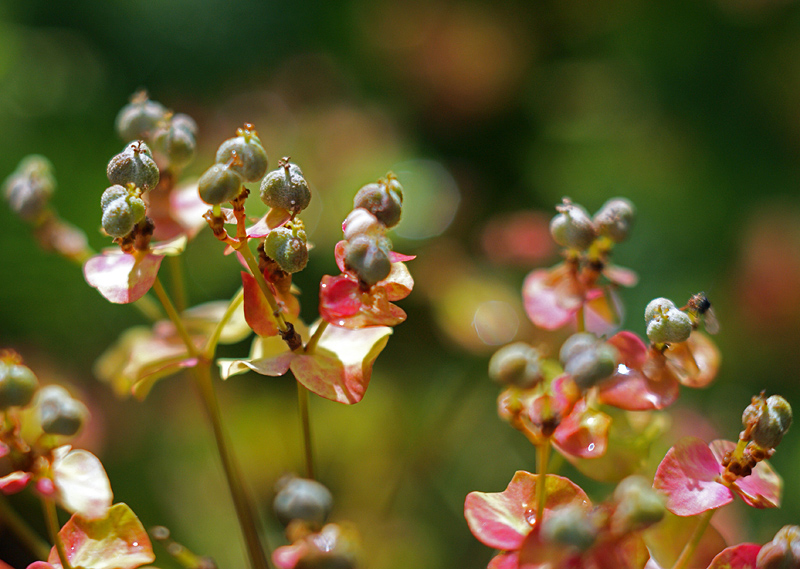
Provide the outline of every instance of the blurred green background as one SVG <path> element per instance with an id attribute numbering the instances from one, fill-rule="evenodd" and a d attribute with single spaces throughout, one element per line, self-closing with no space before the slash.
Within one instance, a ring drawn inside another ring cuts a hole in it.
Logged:
<path id="1" fill-rule="evenodd" d="M 629 312 L 626 327 L 643 334 L 642 310 L 649 299 L 665 295 L 680 305 L 694 292 L 706 290 L 721 322 L 722 369 L 715 385 L 701 392 L 684 391 L 677 407 L 696 429 L 715 428 L 724 439 L 738 436 L 741 411 L 761 388 L 800 406 L 800 162 L 800 4 L 787 0 L 678 0 L 667 3 L 630 0 L 449 2 L 196 0 L 28 2 L 0 3 L 0 179 L 12 171 L 24 154 L 42 153 L 54 163 L 59 186 L 53 202 L 63 217 L 84 229 L 97 250 L 110 244 L 98 231 L 106 164 L 124 146 L 113 131 L 113 118 L 134 91 L 143 87 L 167 107 L 193 115 L 200 127 L 198 155 L 185 174 L 197 176 L 211 164 L 216 147 L 245 121 L 256 125 L 274 168 L 282 155 L 300 164 L 316 193 L 306 219 L 315 246 L 308 269 L 296 278 L 306 319 L 314 319 L 318 278 L 335 272 L 332 249 L 356 189 L 393 169 L 407 191 L 404 219 L 393 235 L 396 250 L 419 255 L 410 265 L 418 286 L 401 304 L 409 314 L 379 359 L 366 399 L 351 408 L 314 398 L 311 409 L 320 477 L 337 497 L 333 520 L 353 520 L 361 531 L 370 568 L 483 568 L 493 553 L 472 538 L 463 519 L 463 499 L 470 490 L 501 491 L 517 469 L 535 469 L 533 447 L 495 416 L 496 389 L 485 376 L 488 358 L 500 343 L 516 339 L 543 342 L 521 311 L 520 284 L 529 270 L 558 261 L 543 228 L 563 195 L 595 211 L 609 196 L 626 195 L 639 207 L 633 240 L 617 248 L 615 260 L 639 272 L 640 285 L 622 293 Z M 187 378 L 171 378 L 158 385 L 144 404 L 118 400 L 92 377 L 92 363 L 126 327 L 142 322 L 137 311 L 105 302 L 71 263 L 38 249 L 24 224 L 0 206 L 0 346 L 16 348 L 45 382 L 66 381 L 92 405 L 94 422 L 82 441 L 104 460 L 118 501 L 128 502 L 146 525 L 166 524 L 177 540 L 226 567 L 243 566 L 242 550 L 209 431 Z M 278 475 L 303 467 L 293 380 L 249 374 L 219 385 L 224 414 L 274 546 L 283 539 L 269 509 Z M 240 283 L 238 266 L 205 231 L 182 258 L 192 304 L 233 295 Z M 784 524 L 800 522 L 800 491 L 792 475 L 800 460 L 800 435 L 791 432 L 772 462 L 788 481 L 783 509 L 740 514 L 738 535 L 764 543 Z M 40 529 L 39 507 L 23 494 L 12 501 Z M 22 568 L 30 560 L 1 533 L 9 563 Z M 564 468 L 600 500 L 611 490 Z M 224 348 L 223 355 L 242 356 L 250 349 L 247 342 Z M 159 548 L 158 566 L 176 566 Z M 653 450 L 655 464 L 667 448 Z"/>

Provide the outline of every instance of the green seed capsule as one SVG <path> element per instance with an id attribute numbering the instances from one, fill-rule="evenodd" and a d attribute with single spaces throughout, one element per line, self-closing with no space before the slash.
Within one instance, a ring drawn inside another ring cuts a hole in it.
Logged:
<path id="1" fill-rule="evenodd" d="M 371 213 L 365 209 L 361 208 L 355 208 L 347 217 L 343 223 L 343 227 L 344 239 L 349 241 L 360 235 L 382 236 L 386 230 L 386 226 L 382 223 Z"/>
<path id="2" fill-rule="evenodd" d="M 22 160 L 15 171 L 4 181 L 4 193 L 12 211 L 25 221 L 33 221 L 42 214 L 55 190 L 56 182 L 52 174 L 52 165 L 45 157 L 37 155 L 29 155 Z"/>
<path id="3" fill-rule="evenodd" d="M 108 165 L 107 172 L 110 183 L 125 186 L 129 184 L 133 184 L 144 191 L 148 191 L 156 187 L 160 177 L 159 170 L 153 159 L 149 148 L 142 140 L 130 144 L 119 154 L 113 157 Z"/>
<path id="4" fill-rule="evenodd" d="M 84 404 L 70 396 L 65 388 L 55 385 L 42 387 L 37 396 L 36 404 L 40 423 L 44 432 L 48 434 L 68 436 L 74 436 L 88 419 L 89 415 L 88 410 Z"/>
<path id="5" fill-rule="evenodd" d="M 571 335 L 562 345 L 559 354 L 559 359 L 563 365 L 579 353 L 587 350 L 594 349 L 599 341 L 594 334 L 582 332 Z"/>
<path id="6" fill-rule="evenodd" d="M 238 159 L 231 164 L 231 168 L 239 173 L 246 182 L 252 182 L 260 180 L 266 173 L 268 165 L 267 155 L 257 135 L 250 125 L 245 125 L 251 127 L 238 130 L 239 136 L 224 141 L 220 146 L 216 154 L 216 163 L 228 163 L 235 152 Z"/>
<path id="7" fill-rule="evenodd" d="M 113 237 L 118 238 L 124 237 L 132 231 L 136 223 L 134 210 L 125 198 L 121 198 L 110 202 L 103 211 L 101 222 L 102 227 L 107 234 Z"/>
<path id="8" fill-rule="evenodd" d="M 383 240 L 376 239 L 368 235 L 360 235 L 350 241 L 346 245 L 344 262 L 346 267 L 357 275 L 360 281 L 369 287 L 386 278 L 391 271 L 391 263 L 388 249 Z"/>
<path id="9" fill-rule="evenodd" d="M 632 202 L 624 198 L 613 198 L 605 203 L 593 218 L 593 222 L 599 234 L 606 236 L 617 244 L 627 239 L 634 221 L 635 211 Z"/>
<path id="10" fill-rule="evenodd" d="M 578 352 L 571 356 L 564 366 L 564 371 L 571 376 L 580 389 L 586 390 L 612 375 L 616 369 L 619 357 L 618 353 L 615 348 L 602 342 L 597 342 L 593 347 Z"/>
<path id="11" fill-rule="evenodd" d="M 540 365 L 540 355 L 534 348 L 523 342 L 516 342 L 500 348 L 491 358 L 489 364 L 489 375 L 494 381 L 503 385 L 512 385 L 524 389 L 533 387 L 539 384 L 544 379 Z"/>
<path id="12" fill-rule="evenodd" d="M 225 164 L 215 164 L 208 169 L 201 177 L 198 183 L 198 190 L 200 198 L 207 204 L 216 205 L 230 201 L 237 197 L 241 191 L 243 182 L 242 177 L 235 171 L 231 169 Z"/>
<path id="13" fill-rule="evenodd" d="M 260 196 L 262 201 L 271 208 L 278 208 L 297 213 L 308 207 L 311 197 L 311 193 L 307 183 L 299 167 L 291 162 L 284 165 L 266 175 L 260 186 Z"/>
<path id="14" fill-rule="evenodd" d="M 656 343 L 677 343 L 685 341 L 689 338 L 693 329 L 692 322 L 689 316 L 676 308 L 672 308 L 661 314 L 654 317 L 647 326 L 647 335 L 651 342 Z"/>
<path id="15" fill-rule="evenodd" d="M 778 395 L 773 395 L 767 398 L 756 423 L 751 432 L 752 440 L 762 448 L 767 449 L 775 448 L 779 444 L 791 425 L 793 419 L 791 406 L 784 398 Z"/>
<path id="16" fill-rule="evenodd" d="M 556 208 L 560 213 L 555 216 L 551 222 L 550 227 L 551 234 L 556 243 L 562 246 L 582 250 L 588 248 L 596 237 L 596 230 L 586 210 L 580 206 L 573 204 L 565 197 L 563 204 Z"/>
<path id="17" fill-rule="evenodd" d="M 154 135 L 153 140 L 154 148 L 168 158 L 170 165 L 176 168 L 181 168 L 187 165 L 194 158 L 196 147 L 195 135 L 189 129 L 176 125 L 174 119 L 167 128 L 159 128 Z"/>
<path id="18" fill-rule="evenodd" d="M 388 228 L 393 227 L 399 223 L 402 211 L 403 196 L 402 187 L 392 175 L 376 183 L 367 184 L 359 190 L 354 199 L 354 208 L 363 208 L 370 212 Z"/>
<path id="19" fill-rule="evenodd" d="M 333 497 L 329 490 L 322 484 L 314 480 L 293 477 L 279 482 L 280 488 L 273 502 L 274 511 L 279 521 L 286 527 L 292 520 L 302 520 L 320 526 L 324 524 L 333 506 Z"/>
<path id="20" fill-rule="evenodd" d="M 130 103 L 121 109 L 116 118 L 115 125 L 118 135 L 125 141 L 148 139 L 155 131 L 158 126 L 168 115 L 167 109 L 161 104 L 148 98 L 146 92 L 140 92 L 133 96 Z"/>
<path id="21" fill-rule="evenodd" d="M 265 254 L 276 261 L 282 270 L 288 273 L 294 273 L 302 270 L 306 266 L 308 259 L 307 237 L 301 221 L 298 219 L 272 231 L 268 235 L 265 241 Z"/>
<path id="22" fill-rule="evenodd" d="M 619 535 L 642 530 L 660 521 L 664 517 L 666 510 L 663 499 L 660 494 L 651 487 L 651 483 L 641 476 L 629 476 L 620 482 L 614 492 L 613 499 L 616 505 L 612 518 L 612 529 Z"/>
<path id="23" fill-rule="evenodd" d="M 795 569 L 800 566 L 800 526 L 790 526 L 788 525 L 783 527 L 777 532 L 772 540 L 761 548 L 757 556 L 756 565 L 756 569 Z"/>
<path id="24" fill-rule="evenodd" d="M 595 525 L 593 517 L 587 514 L 582 507 L 573 505 L 565 505 L 551 510 L 542 527 L 542 537 L 545 541 L 574 547 L 583 552 L 593 545 L 597 538 L 600 529 Z"/>
<path id="25" fill-rule="evenodd" d="M 675 304 L 670 300 L 665 298 L 656 298 L 648 303 L 644 313 L 645 323 L 648 324 L 656 317 L 662 318 L 668 311 L 676 308 Z"/>
<path id="26" fill-rule="evenodd" d="M 179 113 L 172 116 L 170 123 L 171 127 L 184 130 L 193 136 L 196 137 L 198 133 L 198 127 L 196 122 L 190 115 Z"/>
<path id="27" fill-rule="evenodd" d="M 38 380 L 33 372 L 26 366 L 19 364 L 14 364 L 8 365 L 0 361 L 0 410 L 4 410 L 10 407 L 23 407 L 29 404 L 39 386 Z"/>

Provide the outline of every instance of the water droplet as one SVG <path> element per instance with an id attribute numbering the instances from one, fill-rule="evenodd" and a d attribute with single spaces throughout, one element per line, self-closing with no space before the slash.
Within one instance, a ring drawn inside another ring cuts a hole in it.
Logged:
<path id="1" fill-rule="evenodd" d="M 134 547 L 138 547 L 139 543 L 135 541 L 130 544 Z"/>
<path id="2" fill-rule="evenodd" d="M 529 525 L 534 526 L 536 522 L 536 513 L 535 509 L 531 508 L 527 508 L 524 512 L 524 519 Z"/>
<path id="3" fill-rule="evenodd" d="M 588 451 L 593 451 L 595 448 L 595 443 L 590 443 L 587 448 Z"/>

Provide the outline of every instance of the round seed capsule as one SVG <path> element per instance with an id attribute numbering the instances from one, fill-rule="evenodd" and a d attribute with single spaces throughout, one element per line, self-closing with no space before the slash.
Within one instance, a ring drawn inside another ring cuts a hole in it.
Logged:
<path id="1" fill-rule="evenodd" d="M 267 174 L 260 185 L 260 196 L 262 201 L 271 208 L 279 208 L 296 213 L 308 207 L 311 197 L 311 193 L 307 183 L 299 167 L 292 163 L 285 162 L 279 168 Z"/>
<path id="2" fill-rule="evenodd" d="M 523 389 L 532 387 L 544 380 L 539 362 L 540 356 L 537 350 L 523 342 L 516 342 L 500 348 L 491 358 L 489 364 L 489 376 L 498 383 L 505 385 L 512 385 Z"/>
<path id="3" fill-rule="evenodd" d="M 624 198 L 613 198 L 605 203 L 595 215 L 593 219 L 593 222 L 599 234 L 606 236 L 616 243 L 619 243 L 627 239 L 634 221 L 635 211 L 632 202 Z"/>
<path id="4" fill-rule="evenodd" d="M 159 128 L 154 135 L 153 140 L 154 148 L 168 158 L 170 165 L 176 168 L 181 168 L 187 165 L 194 157 L 196 146 L 195 135 L 187 128 L 176 126 L 174 119 L 167 128 Z"/>
<path id="5" fill-rule="evenodd" d="M 89 417 L 89 412 L 84 404 L 70 396 L 65 388 L 55 385 L 42 387 L 37 396 L 36 404 L 40 423 L 44 432 L 49 434 L 71 436 L 77 433 Z"/>
<path id="6" fill-rule="evenodd" d="M 285 225 L 270 232 L 265 241 L 265 254 L 276 261 L 282 270 L 288 273 L 294 273 L 302 270 L 307 265 L 308 257 L 307 237 L 302 224 L 298 219 L 295 223 L 290 222 Z"/>
<path id="7" fill-rule="evenodd" d="M 346 245 L 344 262 L 346 267 L 355 273 L 361 282 L 370 287 L 387 277 L 391 271 L 391 263 L 388 253 L 388 248 L 373 237 L 366 235 L 360 235 L 350 241 Z"/>
<path id="8" fill-rule="evenodd" d="M 283 481 L 273 503 L 274 510 L 279 521 L 285 526 L 294 520 L 301 520 L 322 526 L 326 520 L 333 505 L 333 498 L 329 490 L 322 484 L 314 480 L 298 478 L 291 478 L 287 481 Z"/>
<path id="9" fill-rule="evenodd" d="M 4 363 L 0 362 L 0 409 L 4 410 L 13 406 L 25 406 L 29 404 L 39 386 L 38 380 L 33 372 L 26 366 L 19 364 L 14 364 L 8 365 Z"/>
<path id="10" fill-rule="evenodd" d="M 119 154 L 113 157 L 108 165 L 107 172 L 110 183 L 124 186 L 131 183 L 144 191 L 148 191 L 156 187 L 160 177 L 159 170 L 153 159 L 149 148 L 142 140 L 130 144 Z"/>
<path id="11" fill-rule="evenodd" d="M 122 139 L 127 141 L 141 139 L 148 139 L 158 126 L 166 117 L 168 113 L 167 109 L 161 104 L 148 98 L 146 92 L 140 92 L 133 97 L 130 103 L 122 108 L 116 117 L 115 126 L 118 134 Z"/>
<path id="12" fill-rule="evenodd" d="M 573 204 L 565 198 L 563 205 L 556 207 L 559 212 L 552 220 L 550 226 L 550 231 L 553 238 L 559 245 L 580 250 L 584 250 L 590 246 L 596 237 L 596 230 L 586 210 L 580 206 Z"/>
<path id="13" fill-rule="evenodd" d="M 231 169 L 225 164 L 215 164 L 208 169 L 201 177 L 198 183 L 198 190 L 200 197 L 205 203 L 213 205 L 221 204 L 232 200 L 238 196 L 241 191 L 243 180 L 241 176 L 235 171 Z"/>
<path id="14" fill-rule="evenodd" d="M 693 328 L 690 317 L 685 313 L 676 308 L 671 308 L 661 315 L 657 315 L 648 323 L 646 333 L 651 342 L 656 343 L 676 343 L 686 341 L 691 334 Z"/>
<path id="15" fill-rule="evenodd" d="M 216 154 L 216 163 L 228 163 L 235 152 L 238 159 L 233 161 L 230 167 L 239 173 L 246 182 L 252 182 L 260 180 L 266 173 L 268 165 L 267 155 L 255 131 L 244 128 L 238 130 L 239 136 L 224 141 L 220 146 Z"/>
<path id="16" fill-rule="evenodd" d="M 367 184 L 358 191 L 354 199 L 354 208 L 363 208 L 371 213 L 387 227 L 394 227 L 400 220 L 402 210 L 403 196 L 402 187 L 393 176 L 375 183 Z"/>

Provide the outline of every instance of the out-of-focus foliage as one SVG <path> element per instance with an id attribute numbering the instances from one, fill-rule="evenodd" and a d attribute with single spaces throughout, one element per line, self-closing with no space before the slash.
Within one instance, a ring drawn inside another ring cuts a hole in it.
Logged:
<path id="1" fill-rule="evenodd" d="M 216 147 L 246 121 L 255 125 L 272 164 L 285 155 L 301 166 L 315 195 L 304 218 L 315 249 L 297 282 L 312 313 L 319 277 L 335 270 L 333 247 L 356 189 L 394 169 L 405 189 L 404 219 L 393 233 L 397 250 L 419 255 L 412 267 L 419 286 L 403 306 L 409 315 L 374 368 L 369 395 L 353 408 L 318 399 L 311 402 L 320 477 L 335 494 L 334 519 L 350 519 L 361 528 L 369 567 L 483 568 L 492 554 L 472 537 L 463 518 L 463 499 L 470 490 L 501 491 L 514 471 L 534 468 L 533 447 L 499 420 L 485 365 L 497 345 L 523 338 L 536 346 L 555 336 L 534 330 L 521 307 L 520 287 L 530 268 L 554 265 L 545 223 L 565 194 L 593 211 L 612 195 L 627 195 L 638 207 L 637 225 L 614 259 L 640 273 L 639 286 L 622 292 L 629 328 L 643 334 L 646 301 L 661 296 L 679 300 L 705 289 L 721 323 L 722 368 L 716 385 L 701 394 L 684 394 L 678 405 L 697 407 L 725 439 L 740 430 L 738 412 L 762 388 L 797 404 L 800 330 L 800 6 L 793 0 L 682 0 L 666 3 L 627 0 L 470 2 L 365 0 L 280 2 L 253 0 L 54 2 L 31 0 L 0 5 L 0 179 L 25 155 L 36 152 L 52 160 L 59 187 L 52 201 L 64 217 L 87 230 L 93 248 L 108 245 L 98 229 L 106 163 L 122 146 L 113 133 L 113 117 L 137 88 L 199 121 L 198 152 L 189 172 L 198 175 L 213 162 Z M 23 223 L 0 206 L 0 346 L 15 347 L 44 382 L 67 381 L 83 391 L 95 417 L 82 444 L 103 458 L 118 500 L 131 504 L 145 525 L 166 524 L 180 542 L 226 566 L 241 565 L 239 540 L 210 438 L 187 380 L 159 383 L 145 404 L 119 401 L 92 377 L 92 363 L 125 328 L 142 321 L 136 312 L 106 303 L 72 264 L 37 249 Z M 266 519 L 275 479 L 303 463 L 293 386 L 289 380 L 252 375 L 220 386 L 224 415 Z M 192 304 L 231 296 L 239 285 L 238 267 L 206 230 L 181 259 Z M 764 543 L 782 526 L 800 519 L 800 495 L 790 483 L 781 510 L 761 512 L 750 539 Z M 800 445 L 790 432 L 772 465 L 787 473 L 800 457 Z M 561 470 L 601 501 L 611 487 L 589 484 L 567 465 Z M 13 502 L 39 524 L 37 506 L 20 497 Z M 24 555 L 2 547 L 0 556 L 24 567 Z M 224 350 L 232 358 L 248 352 L 246 343 Z M 269 538 L 278 544 L 280 530 L 272 521 Z M 656 465 L 670 444 L 666 441 L 652 459 Z M 156 548 L 160 568 L 171 562 Z"/>

